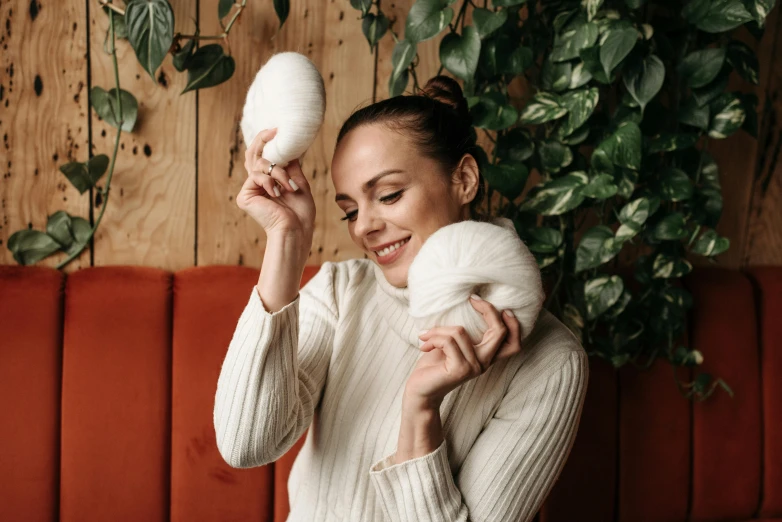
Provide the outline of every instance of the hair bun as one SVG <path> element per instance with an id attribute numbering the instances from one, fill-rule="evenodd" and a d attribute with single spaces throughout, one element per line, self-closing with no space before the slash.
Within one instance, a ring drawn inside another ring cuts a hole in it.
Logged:
<path id="1" fill-rule="evenodd" d="M 433 77 L 427 82 L 422 91 L 423 95 L 441 102 L 455 110 L 460 117 L 469 122 L 470 120 L 469 108 L 461 87 L 457 81 L 445 75 L 438 75 Z"/>

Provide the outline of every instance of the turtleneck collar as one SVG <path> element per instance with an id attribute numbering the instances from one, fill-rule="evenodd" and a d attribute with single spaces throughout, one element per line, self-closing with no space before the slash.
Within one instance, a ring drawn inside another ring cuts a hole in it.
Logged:
<path id="1" fill-rule="evenodd" d="M 375 261 L 370 261 L 376 282 L 376 287 L 375 291 L 383 319 L 395 333 L 417 351 L 419 344 L 418 336 L 420 329 L 415 319 L 409 315 L 409 290 L 407 286 L 400 288 L 394 286 L 388 282 L 380 266 Z M 515 231 L 515 227 L 510 219 L 502 217 L 496 217 L 491 220 L 492 223 Z"/>

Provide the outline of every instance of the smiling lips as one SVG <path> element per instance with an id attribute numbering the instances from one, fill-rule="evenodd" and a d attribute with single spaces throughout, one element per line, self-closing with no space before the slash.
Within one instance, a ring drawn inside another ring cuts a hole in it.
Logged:
<path id="1" fill-rule="evenodd" d="M 403 248 L 409 241 L 409 237 L 396 243 L 395 244 L 375 252 L 379 262 L 383 264 L 389 263 L 396 259 Z"/>

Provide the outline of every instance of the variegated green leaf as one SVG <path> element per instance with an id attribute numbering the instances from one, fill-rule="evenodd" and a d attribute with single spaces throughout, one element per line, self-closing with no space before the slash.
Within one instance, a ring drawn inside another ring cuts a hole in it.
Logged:
<path id="1" fill-rule="evenodd" d="M 511 201 L 517 198 L 522 192 L 527 180 L 529 172 L 526 166 L 522 163 L 512 163 L 514 164 L 486 165 L 483 167 L 482 172 L 489 186 L 500 192 L 500 193 Z"/>
<path id="2" fill-rule="evenodd" d="M 630 198 L 635 190 L 638 179 L 638 173 L 631 169 L 621 168 L 615 178 L 618 189 L 617 195 L 626 198 Z"/>
<path id="3" fill-rule="evenodd" d="M 469 25 L 464 27 L 461 34 L 451 33 L 446 34 L 440 42 L 439 52 L 442 65 L 449 71 L 459 78 L 468 81 L 473 77 L 477 68 L 480 54 L 481 42 L 479 35 L 474 27 Z"/>
<path id="4" fill-rule="evenodd" d="M 710 33 L 721 33 L 729 31 L 753 19 L 752 15 L 746 8 L 742 0 L 691 0 L 682 11 L 682 16 L 702 31 Z"/>
<path id="5" fill-rule="evenodd" d="M 540 79 L 542 89 L 549 91 L 560 92 L 565 91 L 571 83 L 573 64 L 572 62 L 554 62 L 546 57 L 544 61 Z"/>
<path id="6" fill-rule="evenodd" d="M 440 0 L 417 0 L 409 10 L 406 19 L 404 36 L 406 40 L 417 43 L 427 40 L 436 36 L 452 21 L 454 13 L 450 7 L 445 7 Z"/>
<path id="7" fill-rule="evenodd" d="M 690 98 L 680 107 L 679 116 L 679 122 L 704 130 L 708 129 L 710 117 L 710 110 L 708 105 L 698 106 L 694 98 Z"/>
<path id="8" fill-rule="evenodd" d="M 573 155 L 570 148 L 555 140 L 542 141 L 538 145 L 538 151 L 542 168 L 547 172 L 552 173 L 559 172 L 561 169 L 570 165 L 573 159 Z"/>
<path id="9" fill-rule="evenodd" d="M 750 14 L 761 27 L 763 27 L 768 14 L 774 6 L 777 0 L 747 0 L 745 4 Z"/>
<path id="10" fill-rule="evenodd" d="M 730 247 L 730 242 L 728 238 L 719 236 L 714 230 L 706 230 L 695 243 L 692 248 L 692 252 L 705 256 L 716 256 L 726 251 Z"/>
<path id="11" fill-rule="evenodd" d="M 587 311 L 587 319 L 592 320 L 598 317 L 616 303 L 622 295 L 624 288 L 623 282 L 620 276 L 616 275 L 610 276 L 606 275 L 602 275 L 585 282 L 584 295 Z"/>
<path id="12" fill-rule="evenodd" d="M 528 104 L 521 113 L 520 119 L 522 123 L 529 124 L 539 124 L 558 119 L 567 114 L 567 109 L 560 105 L 560 97 L 556 94 L 544 92 L 540 92 L 533 97 L 533 101 Z"/>
<path id="13" fill-rule="evenodd" d="M 692 196 L 693 190 L 693 183 L 685 172 L 677 168 L 669 167 L 662 171 L 659 175 L 659 187 L 660 195 L 663 200 L 676 201 L 680 201 L 688 199 Z"/>
<path id="14" fill-rule="evenodd" d="M 529 250 L 533 252 L 547 254 L 556 252 L 558 248 L 562 243 L 563 237 L 560 231 L 549 227 L 536 227 L 527 231 L 531 239 L 527 243 Z"/>
<path id="15" fill-rule="evenodd" d="M 615 165 L 625 167 L 636 170 L 640 169 L 641 163 L 641 145 L 642 135 L 639 126 L 633 122 L 624 122 L 613 134 L 598 145 L 597 149 L 604 151 L 608 159 Z"/>
<path id="16" fill-rule="evenodd" d="M 629 53 L 635 45 L 639 35 L 637 30 L 629 24 L 620 26 L 608 30 L 604 39 L 601 39 L 600 50 L 600 62 L 606 77 L 611 78 L 614 70 Z"/>
<path id="17" fill-rule="evenodd" d="M 507 19 L 509 11 L 505 10 L 492 11 L 488 9 L 480 8 L 475 8 L 472 13 L 473 22 L 478 33 L 481 39 L 485 38 L 501 27 Z"/>
<path id="18" fill-rule="evenodd" d="M 583 196 L 590 197 L 599 200 L 603 200 L 613 196 L 617 193 L 618 188 L 614 183 L 614 177 L 609 174 L 602 173 L 591 179 L 588 185 L 583 190 Z"/>
<path id="19" fill-rule="evenodd" d="M 683 214 L 680 212 L 674 212 L 664 217 L 660 222 L 659 221 L 652 231 L 652 236 L 656 239 L 661 241 L 670 240 L 678 240 L 687 237 L 688 233 Z"/>
<path id="20" fill-rule="evenodd" d="M 740 129 L 746 117 L 746 113 L 740 98 L 733 93 L 724 93 L 712 102 L 711 109 L 713 115 L 708 132 L 709 136 L 716 139 L 724 139 Z"/>
<path id="21" fill-rule="evenodd" d="M 582 6 L 586 10 L 587 14 L 587 19 L 591 22 L 594 18 L 603 3 L 603 0 L 582 0 Z"/>
<path id="22" fill-rule="evenodd" d="M 627 203 L 621 210 L 618 217 L 621 224 L 616 233 L 615 236 L 618 241 L 625 241 L 633 237 L 638 233 L 650 214 L 650 204 L 647 198 L 641 197 Z"/>
<path id="23" fill-rule="evenodd" d="M 554 46 L 550 54 L 550 59 L 554 62 L 560 62 L 570 60 L 579 56 L 581 49 L 592 47 L 596 43 L 598 36 L 598 29 L 597 25 L 591 22 L 587 22 L 584 16 L 578 16 L 559 33 L 555 35 Z"/>
<path id="24" fill-rule="evenodd" d="M 647 151 L 651 154 L 664 151 L 671 151 L 685 149 L 694 146 L 698 140 L 698 134 L 672 133 L 661 133 L 661 134 L 652 138 Z"/>
<path id="25" fill-rule="evenodd" d="M 571 73 L 570 78 L 570 82 L 567 88 L 572 90 L 577 89 L 588 83 L 593 77 L 591 73 L 586 68 L 583 62 L 579 62 L 578 64 L 573 67 Z"/>
<path id="26" fill-rule="evenodd" d="M 557 129 L 558 137 L 564 138 L 583 125 L 589 119 L 598 103 L 599 99 L 599 90 L 595 87 L 571 91 L 561 96 L 560 102 L 563 107 L 567 109 L 567 117 Z"/>
<path id="27" fill-rule="evenodd" d="M 692 269 L 691 263 L 685 259 L 662 252 L 655 257 L 652 268 L 652 278 L 679 278 L 689 273 Z"/>
<path id="28" fill-rule="evenodd" d="M 608 261 L 618 254 L 622 247 L 622 242 L 615 239 L 613 232 L 610 228 L 604 225 L 599 225 L 589 229 L 584 233 L 576 250 L 576 254 L 575 273 L 599 266 Z"/>
<path id="29" fill-rule="evenodd" d="M 726 58 L 729 64 L 737 71 L 739 75 L 747 81 L 756 85 L 759 85 L 759 66 L 758 59 L 755 53 L 749 46 L 742 42 L 737 40 L 732 40 L 728 46 Z"/>
<path id="30" fill-rule="evenodd" d="M 585 172 L 576 171 L 550 181 L 534 189 L 534 194 L 521 205 L 520 209 L 524 211 L 533 211 L 543 215 L 558 215 L 569 211 L 581 204 L 584 198 L 582 190 L 589 180 Z"/>
<path id="31" fill-rule="evenodd" d="M 692 88 L 698 88 L 706 86 L 714 80 L 720 72 L 725 61 L 726 53 L 726 48 L 722 47 L 718 48 L 709 48 L 695 51 L 688 54 L 682 61 L 678 67 L 678 71 L 684 81 Z"/>
<path id="32" fill-rule="evenodd" d="M 640 62 L 629 68 L 627 72 L 623 74 L 623 82 L 628 92 L 640 106 L 642 111 L 645 107 L 657 94 L 662 87 L 665 76 L 665 67 L 662 61 L 656 55 L 649 55 Z"/>

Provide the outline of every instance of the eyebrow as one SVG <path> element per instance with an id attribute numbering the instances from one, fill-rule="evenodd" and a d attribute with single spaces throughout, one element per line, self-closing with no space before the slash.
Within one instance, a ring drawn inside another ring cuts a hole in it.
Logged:
<path id="1" fill-rule="evenodd" d="M 403 173 L 404 171 L 400 169 L 389 169 L 379 173 L 365 183 L 362 190 L 365 193 L 375 186 L 376 183 L 383 177 L 390 174 L 399 173 Z M 348 200 L 352 199 L 347 195 L 342 193 L 338 193 L 335 198 L 335 202 L 344 200 Z"/>

